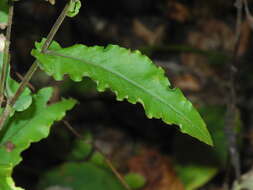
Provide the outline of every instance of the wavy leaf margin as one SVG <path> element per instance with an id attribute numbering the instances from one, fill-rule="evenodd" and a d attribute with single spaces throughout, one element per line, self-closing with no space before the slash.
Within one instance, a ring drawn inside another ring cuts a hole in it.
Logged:
<path id="1" fill-rule="evenodd" d="M 52 94 L 52 88 L 45 88 L 40 90 L 37 94 L 33 96 L 33 102 L 31 106 L 26 110 L 22 112 L 16 112 L 14 116 L 10 118 L 0 133 L 0 190 L 18 190 L 21 188 L 16 188 L 12 179 L 11 176 L 12 171 L 15 166 L 20 163 L 22 159 L 20 154 L 29 147 L 31 143 L 40 141 L 42 139 L 48 136 L 50 128 L 54 121 L 58 121 L 62 119 L 65 115 L 66 111 L 71 110 L 76 103 L 76 101 L 72 99 L 64 99 L 57 103 L 47 106 L 47 102 Z"/>
<path id="2" fill-rule="evenodd" d="M 153 118 L 161 119 L 168 124 L 177 124 L 180 128 L 181 132 L 186 133 L 212 146 L 212 140 L 204 122 L 199 114 L 192 104 L 184 96 L 180 89 L 174 88 L 172 89 L 169 81 L 165 76 L 163 69 L 154 65 L 150 59 L 138 51 L 131 52 L 130 50 L 114 45 L 109 45 L 106 47 L 97 46 L 89 47 L 79 44 L 66 48 L 62 48 L 57 42 L 53 42 L 49 48 L 48 52 L 44 54 L 40 52 L 44 40 L 39 43 L 35 43 L 36 49 L 32 49 L 32 55 L 40 62 L 40 66 L 47 74 L 51 75 L 57 80 L 62 80 L 64 75 L 68 74 L 73 81 L 81 81 L 84 76 L 90 77 L 97 82 L 97 87 L 98 91 L 103 91 L 109 87 L 116 95 L 117 100 L 127 99 L 129 102 L 134 104 L 138 102 L 142 104 L 148 118 Z"/>

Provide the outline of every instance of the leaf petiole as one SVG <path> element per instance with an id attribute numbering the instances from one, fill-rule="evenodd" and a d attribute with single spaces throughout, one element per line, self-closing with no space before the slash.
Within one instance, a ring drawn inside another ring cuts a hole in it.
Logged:
<path id="1" fill-rule="evenodd" d="M 31 78 L 37 69 L 38 67 L 38 61 L 36 60 L 29 69 L 24 78 L 20 84 L 20 85 L 14 96 L 11 98 L 8 104 L 5 108 L 3 113 L 0 118 L 0 130 L 1 130 L 6 120 L 10 114 L 11 110 L 10 107 L 14 107 L 13 106 L 28 84 Z M 68 13 L 70 6 L 70 2 L 71 4 L 72 0 L 70 0 L 65 6 L 61 13 L 54 24 L 49 33 L 44 44 L 43 45 L 41 51 L 43 53 L 46 51 L 54 37 L 56 33 L 66 17 Z"/>

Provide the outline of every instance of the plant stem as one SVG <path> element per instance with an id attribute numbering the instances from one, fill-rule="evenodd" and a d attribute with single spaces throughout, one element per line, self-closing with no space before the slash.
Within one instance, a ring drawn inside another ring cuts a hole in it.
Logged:
<path id="1" fill-rule="evenodd" d="M 237 43 L 240 39 L 239 40 L 241 32 L 242 16 L 242 12 L 243 4 L 242 0 L 236 0 L 234 6 L 236 7 L 237 11 L 236 25 L 235 38 L 235 43 Z"/>
<path id="2" fill-rule="evenodd" d="M 9 9 L 8 16 L 8 21 L 6 35 L 4 50 L 3 60 L 3 64 L 1 73 L 0 84 L 0 106 L 1 108 L 4 98 L 4 94 L 6 78 L 8 70 L 8 64 L 10 61 L 9 51 L 10 43 L 11 34 L 12 24 L 14 8 L 13 4 L 11 4 Z"/>
<path id="3" fill-rule="evenodd" d="M 37 69 L 38 67 L 38 61 L 36 60 L 29 69 L 24 78 L 20 84 L 20 85 L 14 96 L 11 98 L 4 111 L 0 118 L 0 130 L 1 130 L 3 126 L 11 111 L 11 109 L 17 100 L 24 90 L 33 75 Z M 64 20 L 65 19 L 69 9 L 70 1 L 65 5 L 65 6 L 61 13 L 54 24 L 49 33 L 44 44 L 43 45 L 41 52 L 44 53 L 48 48 L 56 33 Z"/>
<path id="4" fill-rule="evenodd" d="M 67 3 L 60 15 L 54 24 L 46 39 L 45 43 L 43 44 L 41 52 L 44 53 L 48 48 L 55 35 L 65 18 L 69 8 L 69 3 Z M 11 107 L 14 105 L 18 98 L 20 96 L 24 89 L 27 85 L 36 70 L 37 70 L 38 66 L 38 61 L 36 60 L 29 69 L 21 83 L 17 91 L 13 97 L 10 101 L 10 105 Z"/>
<path id="5" fill-rule="evenodd" d="M 237 135 L 236 132 L 237 108 L 237 97 L 235 85 L 235 81 L 237 68 L 238 62 L 239 64 L 238 49 L 240 44 L 241 34 L 242 12 L 242 0 L 236 0 L 235 5 L 237 9 L 236 29 L 235 38 L 235 43 L 233 53 L 232 62 L 228 65 L 229 67 L 229 78 L 228 80 L 229 88 L 227 100 L 228 100 L 227 105 L 227 109 L 225 117 L 225 134 L 227 139 L 227 143 L 229 148 L 229 154 L 231 163 L 234 168 L 235 176 L 237 180 L 240 178 L 241 172 L 240 157 L 238 149 Z"/>
<path id="6" fill-rule="evenodd" d="M 87 143 L 91 144 L 97 152 L 98 152 L 105 157 L 104 158 L 104 159 L 106 163 L 114 174 L 125 188 L 127 190 L 131 190 L 131 189 L 122 176 L 117 170 L 114 166 L 112 162 L 103 152 L 99 147 L 95 146 L 95 144 L 90 142 L 85 141 L 83 136 L 78 133 L 70 124 L 70 123 L 65 120 L 63 120 L 64 125 L 78 138 L 82 140 L 83 140 Z"/>

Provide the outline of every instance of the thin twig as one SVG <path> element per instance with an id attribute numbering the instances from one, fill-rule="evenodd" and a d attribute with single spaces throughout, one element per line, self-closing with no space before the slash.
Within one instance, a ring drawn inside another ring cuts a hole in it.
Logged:
<path id="1" fill-rule="evenodd" d="M 242 15 L 242 7 L 243 5 L 242 0 L 236 0 L 235 4 L 234 4 L 237 9 L 237 13 L 236 26 L 235 41 L 236 42 L 240 41 L 239 40 L 240 35 L 241 31 Z"/>
<path id="2" fill-rule="evenodd" d="M 249 9 L 247 0 L 242 1 L 244 2 L 244 9 L 247 17 L 252 17 L 250 12 Z"/>
<path id="3" fill-rule="evenodd" d="M 6 107 L 3 114 L 1 115 L 0 120 L 0 130 L 1 130 L 3 126 L 11 111 L 11 109 L 7 109 L 7 107 L 13 107 L 13 106 L 19 97 L 22 93 L 33 75 L 37 69 L 38 67 L 38 61 L 36 60 L 29 69 L 24 78 L 20 84 L 18 89 L 15 94 L 10 100 L 8 106 L 6 106 Z M 44 44 L 43 44 L 41 52 L 44 53 L 48 48 L 55 35 L 65 18 L 69 10 L 70 0 L 66 5 L 62 11 L 60 15 L 54 24 L 49 33 Z"/>
<path id="4" fill-rule="evenodd" d="M 61 121 L 64 123 L 65 127 L 67 127 L 77 138 L 81 139 L 85 138 L 77 132 L 70 124 L 68 121 L 64 120 Z"/>
<path id="5" fill-rule="evenodd" d="M 228 80 L 229 88 L 229 92 L 227 106 L 227 111 L 225 119 L 225 133 L 227 138 L 231 163 L 235 170 L 235 175 L 238 180 L 241 174 L 240 157 L 238 150 L 237 137 L 237 136 L 235 128 L 236 128 L 237 111 L 237 105 L 236 107 L 237 102 L 235 86 L 235 82 L 236 68 L 238 62 L 238 58 L 237 54 L 240 42 L 241 34 L 242 12 L 242 0 L 237 0 L 236 2 L 237 14 L 236 27 L 235 40 L 235 44 L 233 52 L 232 62 L 229 65 L 229 82 Z"/>
<path id="6" fill-rule="evenodd" d="M 13 17 L 14 7 L 13 3 L 12 3 L 9 8 L 8 17 L 8 21 L 6 35 L 4 50 L 3 60 L 3 64 L 1 73 L 0 86 L 0 108 L 2 105 L 2 103 L 4 99 L 5 84 L 8 70 L 8 65 L 10 61 L 9 51 L 11 35 L 12 23 Z"/>
<path id="7" fill-rule="evenodd" d="M 24 80 L 24 78 L 20 73 L 16 72 L 15 73 L 17 77 L 18 77 L 20 81 Z M 28 82 L 27 86 L 34 92 L 35 92 L 35 88 L 32 84 Z"/>
<path id="8" fill-rule="evenodd" d="M 47 37 L 45 42 L 42 47 L 41 52 L 44 53 L 48 48 L 55 35 L 65 18 L 67 14 L 69 7 L 69 3 L 67 3 L 60 15 L 54 24 Z M 24 79 L 21 83 L 17 91 L 14 96 L 10 101 L 10 105 L 13 106 L 18 98 L 20 96 L 24 89 L 27 85 L 36 70 L 37 70 L 38 66 L 38 61 L 35 61 L 30 68 L 27 73 L 24 77 Z"/>
<path id="9" fill-rule="evenodd" d="M 253 28 L 253 17 L 251 13 L 250 12 L 248 5 L 248 1 L 246 0 L 242 1 L 244 2 L 244 8 L 246 16 L 248 23 L 251 28 L 252 30 Z"/>
<path id="10" fill-rule="evenodd" d="M 113 165 L 112 161 L 103 153 L 104 152 L 100 150 L 100 148 L 95 145 L 96 144 L 90 143 L 94 148 L 96 151 L 103 155 L 106 163 L 110 168 L 111 170 L 118 179 L 127 190 L 131 190 L 131 189 L 128 184 L 127 184 L 122 176 Z M 64 120 L 63 121 L 64 125 L 78 138 L 84 140 L 85 140 L 83 136 L 82 136 L 72 127 L 68 121 Z"/>

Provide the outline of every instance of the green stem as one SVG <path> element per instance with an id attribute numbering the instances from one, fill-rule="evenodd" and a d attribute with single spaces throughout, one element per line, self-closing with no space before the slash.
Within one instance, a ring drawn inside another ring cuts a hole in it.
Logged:
<path id="1" fill-rule="evenodd" d="M 8 16 L 8 20 L 6 36 L 5 44 L 4 48 L 3 63 L 1 74 L 0 83 L 0 106 L 1 108 L 4 99 L 4 95 L 6 79 L 7 74 L 8 70 L 8 63 L 10 62 L 9 49 L 10 45 L 11 31 L 12 27 L 13 13 L 14 8 L 13 4 L 12 4 L 9 9 Z"/>
<path id="2" fill-rule="evenodd" d="M 91 145 L 95 148 L 94 149 L 102 155 L 103 155 L 104 158 L 106 163 L 114 174 L 125 188 L 127 190 L 131 190 L 130 186 L 128 185 L 123 177 L 117 170 L 110 159 L 104 154 L 102 150 L 93 143 L 89 142 L 88 143 L 86 139 L 85 141 L 85 138 L 81 135 L 72 127 L 68 121 L 64 120 L 63 121 L 64 125 L 78 138 Z"/>
<path id="3" fill-rule="evenodd" d="M 60 15 L 56 21 L 48 35 L 44 44 L 43 44 L 41 52 L 44 53 L 48 48 L 55 35 L 65 18 L 67 14 L 69 7 L 69 3 L 67 3 Z M 11 107 L 14 105 L 18 98 L 21 94 L 35 72 L 37 70 L 38 66 L 38 61 L 34 61 L 34 62 L 24 77 L 17 91 L 13 97 L 10 101 L 10 105 Z"/>
<path id="4" fill-rule="evenodd" d="M 36 60 L 29 69 L 21 83 L 13 98 L 11 98 L 4 111 L 0 118 L 0 130 L 1 130 L 3 126 L 11 111 L 11 109 L 10 109 L 15 103 L 24 90 L 33 75 L 37 69 L 38 67 L 38 61 Z M 41 52 L 44 53 L 48 48 L 55 35 L 65 18 L 68 12 L 70 3 L 69 1 L 64 8 L 56 21 L 50 31 L 44 44 L 43 45 Z"/>

